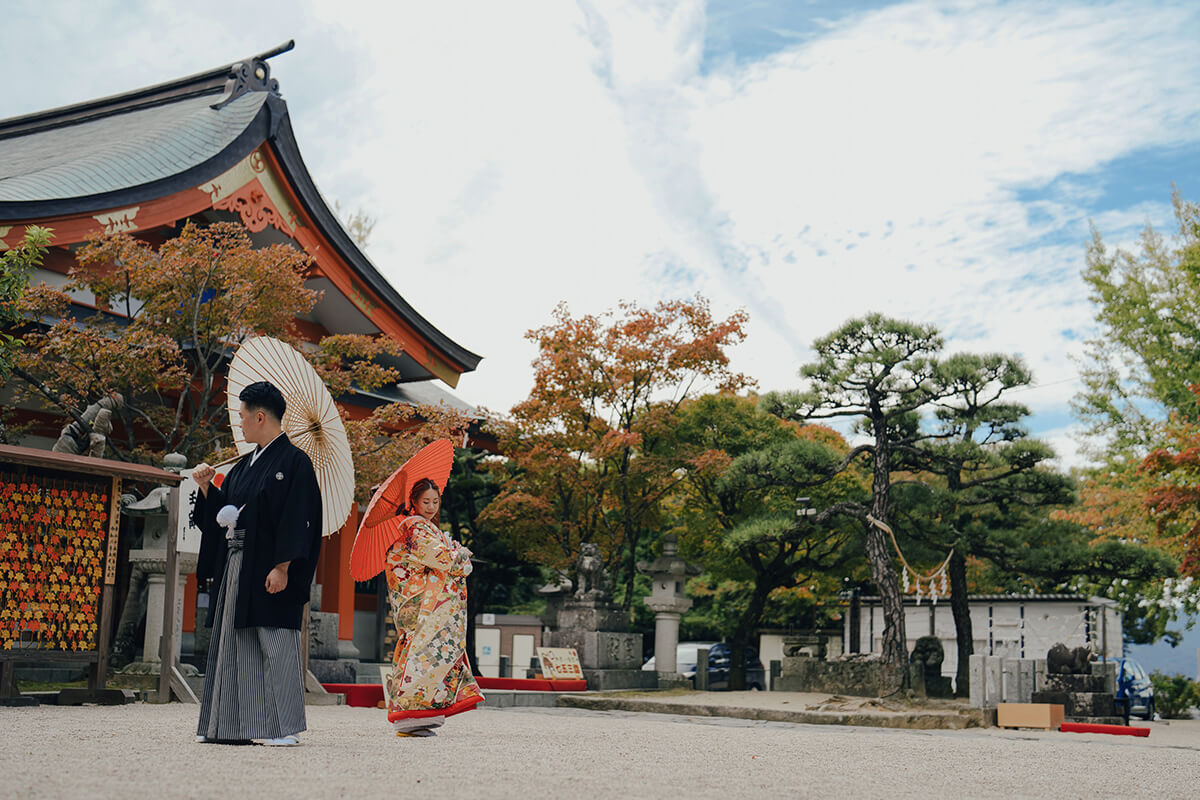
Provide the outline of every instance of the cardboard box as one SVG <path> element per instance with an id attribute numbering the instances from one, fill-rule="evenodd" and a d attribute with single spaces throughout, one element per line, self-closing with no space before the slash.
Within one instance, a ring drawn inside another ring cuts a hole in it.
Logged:
<path id="1" fill-rule="evenodd" d="M 997 708 L 997 726 L 1005 728 L 1036 728 L 1050 730 L 1057 730 L 1064 720 L 1065 710 L 1062 704 L 1010 703 L 998 703 Z"/>

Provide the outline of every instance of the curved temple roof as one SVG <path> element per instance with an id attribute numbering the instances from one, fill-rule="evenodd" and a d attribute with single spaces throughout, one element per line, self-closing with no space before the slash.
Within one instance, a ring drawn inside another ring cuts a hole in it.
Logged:
<path id="1" fill-rule="evenodd" d="M 474 370 L 481 358 L 457 344 L 417 313 L 367 259 L 323 200 L 305 166 L 296 143 L 286 105 L 271 74 L 267 59 L 294 46 L 291 41 L 279 48 L 227 66 L 120 95 L 0 121 L 0 224 L 95 212 L 144 202 L 196 187 L 224 173 L 265 142 L 270 144 L 288 181 L 312 221 L 357 275 L 428 343 L 464 371 Z"/>

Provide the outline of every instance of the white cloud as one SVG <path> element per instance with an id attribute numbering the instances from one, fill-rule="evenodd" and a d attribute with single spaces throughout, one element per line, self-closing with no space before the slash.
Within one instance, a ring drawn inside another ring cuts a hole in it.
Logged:
<path id="1" fill-rule="evenodd" d="M 516 16 L 509 8 L 475 7 L 469 19 L 446 7 L 393 9 L 374 26 L 350 25 L 380 75 L 359 97 L 377 135 L 348 130 L 347 173 L 371 164 L 370 205 L 383 220 L 373 253 L 404 294 L 446 332 L 486 355 L 479 371 L 461 384 L 465 396 L 505 409 L 528 391 L 530 350 L 519 334 L 545 321 L 554 302 L 565 298 L 578 313 L 603 310 L 624 297 L 644 301 L 701 290 L 721 313 L 744 305 L 751 311 L 750 337 L 734 357 L 767 388 L 791 386 L 811 339 L 870 309 L 939 324 L 953 349 L 1017 351 L 1032 365 L 1039 385 L 1021 398 L 1036 411 L 1060 416 L 1076 387 L 1073 362 L 1092 315 L 1079 276 L 1095 184 L 1060 179 L 1102 171 L 1106 162 L 1142 149 L 1196 140 L 1192 99 L 1200 94 L 1195 17 L 1173 6 L 1149 13 L 1139 4 L 1085 5 L 913 3 L 855 16 L 821 36 L 756 62 L 744 60 L 701 74 L 705 22 L 701 3 L 584 3 L 577 7 L 547 2 Z M 1164 195 L 1095 215 L 1101 230 L 1122 242 L 1150 218 L 1160 224 L 1168 207 Z M 1054 193 L 1036 203 L 1021 196 L 1057 180 Z"/>
<path id="2" fill-rule="evenodd" d="M 274 62 L 310 169 L 328 196 L 378 218 L 369 254 L 402 294 L 446 334 L 486 357 L 477 373 L 464 377 L 459 392 L 470 401 L 505 410 L 529 391 L 532 350 L 522 332 L 545 323 L 560 299 L 577 313 L 600 312 L 619 301 L 705 293 L 722 314 L 744 305 L 751 312 L 750 337 L 735 353 L 735 367 L 758 377 L 764 388 L 792 387 L 809 343 L 850 317 L 872 310 L 939 324 L 953 349 L 1023 353 L 1040 385 L 1021 397 L 1039 413 L 1061 416 L 1075 387 L 1071 359 L 1092 321 L 1080 270 L 1091 216 L 1110 243 L 1130 242 L 1145 222 L 1169 223 L 1168 189 L 1103 205 L 1102 176 L 1111 160 L 1165 146 L 1195 148 L 1200 137 L 1200 22 L 1187 4 L 916 2 L 853 15 L 769 57 L 726 59 L 711 73 L 702 72 L 706 19 L 700 2 L 391 3 L 342 1 L 261 6 L 235 24 L 223 6 L 101 6 L 80 15 L 25 13 L 35 34 L 19 40 L 4 62 L 54 51 L 56 102 L 68 102 L 172 77 L 297 36 L 298 50 Z M 13 114 L 48 105 L 25 91 Z M 105 15 L 128 10 L 107 28 Z"/>

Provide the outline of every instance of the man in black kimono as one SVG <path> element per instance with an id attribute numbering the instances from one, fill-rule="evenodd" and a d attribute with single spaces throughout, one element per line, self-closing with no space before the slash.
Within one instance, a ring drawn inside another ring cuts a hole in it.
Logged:
<path id="1" fill-rule="evenodd" d="M 242 432 L 245 440 L 258 446 L 231 469 L 220 488 L 210 484 L 216 471 L 203 463 L 191 475 L 201 489 L 195 505 L 195 519 L 203 534 L 197 570 L 198 582 L 211 581 L 209 621 L 212 630 L 198 730 L 198 742 L 244 743 L 259 739 L 272 746 L 299 745 L 296 735 L 307 728 L 304 711 L 304 666 L 301 662 L 300 631 L 321 542 L 321 496 L 309 456 L 292 444 L 280 426 L 287 405 L 280 391 L 267 381 L 249 384 L 239 395 Z"/>

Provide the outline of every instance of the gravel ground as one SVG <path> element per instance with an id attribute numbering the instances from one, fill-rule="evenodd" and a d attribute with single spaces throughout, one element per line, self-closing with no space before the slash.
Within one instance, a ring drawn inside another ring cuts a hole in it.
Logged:
<path id="1" fill-rule="evenodd" d="M 567 709 L 482 709 L 450 719 L 436 739 L 401 739 L 391 736 L 381 711 L 346 707 L 308 707 L 309 730 L 298 748 L 235 747 L 194 743 L 196 706 L 135 704 L 121 707 L 0 708 L 0 798 L 254 798 L 510 798 L 565 797 L 575 800 L 627 797 L 999 798 L 1022 797 L 1086 798 L 1115 797 L 1195 798 L 1200 791 L 1200 721 L 1153 723 L 1150 738 L 996 730 L 918 731 L 807 725 L 624 712 L 598 712 Z"/>

